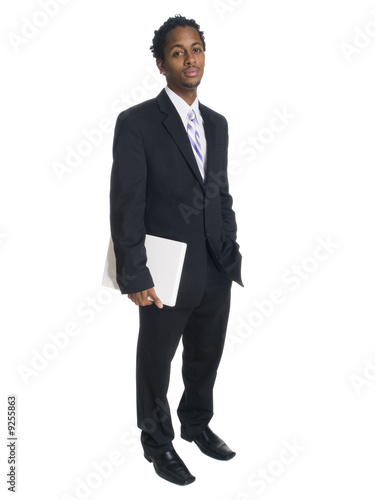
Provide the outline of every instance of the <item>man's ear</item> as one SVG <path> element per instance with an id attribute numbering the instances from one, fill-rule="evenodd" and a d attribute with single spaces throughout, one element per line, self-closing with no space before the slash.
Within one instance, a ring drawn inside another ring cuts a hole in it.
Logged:
<path id="1" fill-rule="evenodd" d="M 164 67 L 164 63 L 161 59 L 157 59 L 156 62 L 158 68 L 161 74 L 165 75 L 166 72 Z"/>

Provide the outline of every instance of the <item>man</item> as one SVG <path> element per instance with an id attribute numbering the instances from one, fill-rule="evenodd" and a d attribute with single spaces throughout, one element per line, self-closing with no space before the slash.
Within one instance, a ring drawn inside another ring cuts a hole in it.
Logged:
<path id="1" fill-rule="evenodd" d="M 180 485 L 190 484 L 195 480 L 171 444 L 174 436 L 167 396 L 171 364 L 181 336 L 183 340 L 183 361 L 182 372 L 185 389 L 178 408 L 182 438 L 197 445 L 204 454 L 219 460 L 230 460 L 236 454 L 207 426 L 213 415 L 213 388 L 223 348 L 230 305 L 230 292 L 233 279 L 241 285 L 241 257 L 236 239 L 236 222 L 228 189 L 227 170 L 228 129 L 225 118 L 200 103 L 197 98 L 197 88 L 203 76 L 205 61 L 205 38 L 196 22 L 180 16 L 168 19 L 156 32 L 151 49 L 160 72 L 166 77 L 167 85 L 157 97 L 123 111 L 117 119 L 114 137 L 110 200 L 111 231 L 116 259 L 116 277 L 120 290 L 139 306 L 140 325 L 137 350 L 137 416 L 145 458 L 154 465 L 156 473 L 164 479 Z M 148 268 L 144 242 L 146 233 L 186 243 L 187 247 L 176 304 L 172 308 L 162 304 Z"/>

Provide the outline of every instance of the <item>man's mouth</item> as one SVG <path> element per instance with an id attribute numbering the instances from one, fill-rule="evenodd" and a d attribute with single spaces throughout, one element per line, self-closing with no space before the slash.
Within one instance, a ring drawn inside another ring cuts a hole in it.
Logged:
<path id="1" fill-rule="evenodd" d="M 199 69 L 195 67 L 193 67 L 184 71 L 185 76 L 190 77 L 194 77 L 198 75 L 199 71 Z"/>

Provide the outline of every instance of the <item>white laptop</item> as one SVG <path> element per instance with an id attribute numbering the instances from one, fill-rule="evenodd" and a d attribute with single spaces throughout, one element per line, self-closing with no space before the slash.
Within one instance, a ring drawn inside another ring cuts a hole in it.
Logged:
<path id="1" fill-rule="evenodd" d="M 174 306 L 176 302 L 179 285 L 184 261 L 187 245 L 186 243 L 146 234 L 145 243 L 147 258 L 147 266 L 149 269 L 155 286 L 155 290 L 162 303 L 168 306 Z M 114 252 L 112 237 L 110 238 L 104 272 L 103 274 L 102 285 L 110 288 L 119 289 L 116 279 L 116 260 Z"/>

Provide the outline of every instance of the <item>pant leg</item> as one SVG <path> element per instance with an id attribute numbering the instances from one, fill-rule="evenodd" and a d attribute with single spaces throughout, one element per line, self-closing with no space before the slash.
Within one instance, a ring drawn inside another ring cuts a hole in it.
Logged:
<path id="1" fill-rule="evenodd" d="M 183 366 L 182 371 L 185 389 L 178 408 L 178 414 L 181 424 L 181 431 L 190 441 L 198 436 L 207 426 L 213 415 L 213 390 L 218 367 L 221 359 L 224 345 L 230 307 L 230 296 L 232 281 L 217 268 L 208 254 L 206 286 L 201 304 L 192 311 L 183 334 Z"/>
<path id="2" fill-rule="evenodd" d="M 140 325 L 137 348 L 136 380 L 137 384 L 137 420 L 138 426 L 141 430 L 141 442 L 146 453 L 156 456 L 172 449 L 172 442 L 174 435 L 167 396 L 169 384 L 171 363 L 174 356 L 187 321 L 192 309 L 158 309 L 155 305 L 139 307 Z"/>

